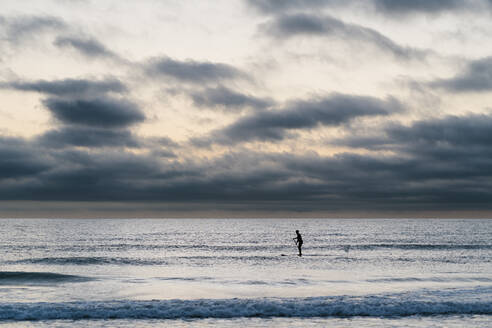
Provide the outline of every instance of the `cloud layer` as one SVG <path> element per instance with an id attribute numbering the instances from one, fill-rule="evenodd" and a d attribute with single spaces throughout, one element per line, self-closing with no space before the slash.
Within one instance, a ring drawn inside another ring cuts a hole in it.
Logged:
<path id="1" fill-rule="evenodd" d="M 131 6 L 112 0 L 77 5 L 72 2 L 47 1 L 41 6 L 34 0 L 25 3 L 5 2 L 0 21 L 0 201 L 14 208 L 17 201 L 56 204 L 115 202 L 119 206 L 136 203 L 164 208 L 172 203 L 185 213 L 203 208 L 221 208 L 234 213 L 248 213 L 260 209 L 265 213 L 331 213 L 372 211 L 376 213 L 477 211 L 492 214 L 491 138 L 492 118 L 489 106 L 492 87 L 491 0 L 452 1 L 322 0 L 246 0 L 190 4 L 164 1 L 151 7 L 147 0 Z"/>
<path id="2" fill-rule="evenodd" d="M 261 12 L 268 14 L 275 14 L 303 10 L 308 10 L 312 11 L 319 10 L 326 8 L 332 9 L 346 6 L 359 7 L 365 9 L 369 8 L 375 11 L 393 18 L 396 15 L 431 14 L 433 15 L 448 12 L 474 11 L 492 8 L 492 3 L 488 0 L 474 0 L 470 1 L 448 0 L 416 0 L 412 1 L 400 0 L 284 0 L 247 0 L 248 4 Z"/>
<path id="3" fill-rule="evenodd" d="M 59 47 L 67 47 L 72 48 L 76 50 L 82 54 L 90 58 L 93 57 L 99 57 L 103 58 L 105 57 L 110 58 L 117 57 L 114 53 L 101 43 L 97 40 L 93 38 L 83 38 L 75 36 L 60 36 L 55 40 L 54 44 Z"/>
<path id="4" fill-rule="evenodd" d="M 322 16 L 315 14 L 292 14 L 290 15 L 282 15 L 275 18 L 271 22 L 266 24 L 263 28 L 268 34 L 276 38 L 283 39 L 293 38 L 297 36 L 310 36 L 333 37 L 354 42 L 364 42 L 373 45 L 382 50 L 390 53 L 397 57 L 406 59 L 415 58 L 423 58 L 426 52 L 399 45 L 387 37 L 375 30 L 355 24 L 349 24 L 329 16 Z"/>
<path id="5" fill-rule="evenodd" d="M 395 99 L 382 100 L 370 97 L 339 94 L 333 94 L 326 97 L 307 100 L 290 101 L 283 109 L 257 112 L 241 118 L 229 126 L 214 132 L 210 140 L 225 144 L 232 144 L 257 140 L 264 141 L 279 141 L 289 136 L 291 131 L 300 130 L 307 130 L 322 126 L 336 126 L 347 123 L 356 118 L 375 116 L 386 116 L 403 110 L 401 104 Z"/>
<path id="6" fill-rule="evenodd" d="M 484 92 L 492 90 L 492 57 L 487 57 L 481 59 L 470 61 L 462 72 L 460 72 L 454 77 L 446 79 L 440 79 L 432 82 L 431 86 L 443 88 L 453 92 Z"/>
<path id="7" fill-rule="evenodd" d="M 190 95 L 195 105 L 199 107 L 220 108 L 225 110 L 234 112 L 243 110 L 245 108 L 249 108 L 257 110 L 261 110 L 269 107 L 273 105 L 273 100 L 264 98 L 255 97 L 251 95 L 243 94 L 221 86 L 214 88 L 207 88 L 203 90 L 196 91 L 192 91 Z"/>
<path id="8" fill-rule="evenodd" d="M 179 162 L 175 159 L 162 161 L 148 156 L 114 152 L 52 151 L 44 149 L 46 159 L 32 153 L 30 144 L 16 139 L 5 140 L 0 152 L 12 160 L 12 166 L 2 161 L 2 179 L 16 178 L 18 182 L 0 190 L 1 198 L 67 200 L 163 200 L 175 202 L 204 201 L 282 202 L 289 201 L 304 210 L 321 200 L 325 207 L 334 209 L 349 205 L 356 209 L 385 207 L 395 209 L 418 205 L 430 209 L 448 208 L 459 209 L 468 208 L 472 205 L 489 208 L 492 195 L 490 169 L 492 154 L 489 150 L 492 117 L 483 114 L 415 122 L 409 126 L 389 126 L 378 144 L 367 145 L 363 138 L 351 141 L 352 146 L 362 146 L 370 149 L 383 147 L 393 151 L 393 155 L 359 154 L 346 153 L 332 156 L 244 151 L 232 152 L 208 161 Z M 35 179 L 36 183 L 22 183 L 23 179 Z"/>
<path id="9" fill-rule="evenodd" d="M 102 127 L 124 127 L 141 122 L 145 119 L 145 115 L 140 111 L 136 105 L 130 102 L 113 98 L 101 98 L 88 100 L 84 99 L 69 100 L 49 98 L 42 102 L 50 112 L 59 120 L 64 123 L 69 124 Z"/>
<path id="10" fill-rule="evenodd" d="M 230 65 L 222 63 L 206 62 L 202 62 L 191 60 L 180 61 L 167 57 L 163 57 L 150 60 L 146 68 L 148 74 L 155 77 L 165 77 L 174 79 L 181 82 L 185 82 L 194 84 L 213 83 L 247 77 L 246 74 L 242 72 L 238 69 Z"/>
<path id="11" fill-rule="evenodd" d="M 44 80 L 32 81 L 13 81 L 4 83 L 0 83 L 0 88 L 7 88 L 22 91 L 29 91 L 36 92 L 48 95 L 63 96 L 77 96 L 103 94 L 111 92 L 118 93 L 122 93 L 127 91 L 126 86 L 119 80 L 112 78 L 101 80 L 75 79 L 68 79 L 49 81 Z"/>

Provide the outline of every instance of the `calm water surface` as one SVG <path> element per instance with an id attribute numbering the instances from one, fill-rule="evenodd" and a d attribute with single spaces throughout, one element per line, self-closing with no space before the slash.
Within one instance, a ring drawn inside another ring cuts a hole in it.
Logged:
<path id="1" fill-rule="evenodd" d="M 157 326 L 176 327 L 316 327 L 320 326 L 341 327 L 359 326 L 374 327 L 490 327 L 492 323 L 492 220 L 447 220 L 391 219 L 379 220 L 315 219 L 112 219 L 86 220 L 44 219 L 1 219 L 0 224 L 0 325 L 9 327 L 153 327 Z M 297 250 L 293 240 L 296 228 L 301 231 L 304 241 L 303 258 L 296 256 Z"/>

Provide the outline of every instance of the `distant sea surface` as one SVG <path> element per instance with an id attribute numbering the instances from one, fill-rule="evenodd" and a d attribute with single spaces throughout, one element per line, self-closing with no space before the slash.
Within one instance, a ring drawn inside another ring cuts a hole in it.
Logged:
<path id="1" fill-rule="evenodd" d="M 110 219 L 0 219 L 0 326 L 11 327 L 338 327 L 492 327 L 492 220 L 401 219 Z M 298 228 L 304 239 L 303 257 L 298 257 L 293 239 Z"/>

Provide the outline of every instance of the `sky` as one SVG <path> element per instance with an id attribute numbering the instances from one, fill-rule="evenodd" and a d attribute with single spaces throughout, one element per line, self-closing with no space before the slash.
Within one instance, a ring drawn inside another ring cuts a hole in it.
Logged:
<path id="1" fill-rule="evenodd" d="M 150 0 L 130 1 L 108 0 L 2 0 L 0 14 L 0 217 L 470 217 L 492 217 L 492 0 L 214 0 Z"/>

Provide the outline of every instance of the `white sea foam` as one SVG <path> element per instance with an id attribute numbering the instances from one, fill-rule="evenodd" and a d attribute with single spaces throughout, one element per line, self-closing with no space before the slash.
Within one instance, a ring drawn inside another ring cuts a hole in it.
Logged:
<path id="1" fill-rule="evenodd" d="M 117 301 L 104 301 L 49 303 L 0 303 L 0 321 L 12 320 L 16 321 L 29 320 L 49 320 L 66 319 L 71 320 L 94 319 L 184 319 L 199 318 L 280 317 L 351 317 L 358 316 L 381 317 L 429 316 L 429 315 L 492 314 L 492 303 L 488 301 L 478 301 L 462 302 L 444 301 L 440 302 L 405 299 L 399 299 L 394 297 L 371 296 L 367 297 L 327 297 L 305 298 L 237 299 L 230 299 L 214 300 L 210 299 L 190 300 Z"/>

